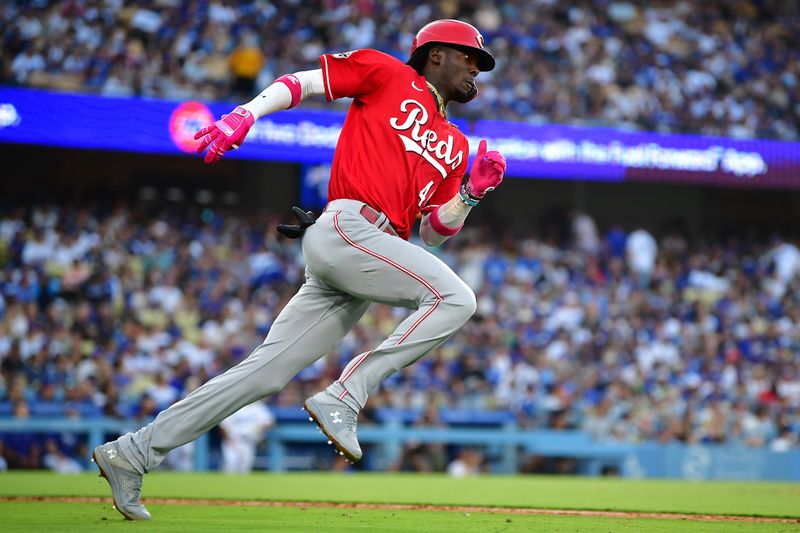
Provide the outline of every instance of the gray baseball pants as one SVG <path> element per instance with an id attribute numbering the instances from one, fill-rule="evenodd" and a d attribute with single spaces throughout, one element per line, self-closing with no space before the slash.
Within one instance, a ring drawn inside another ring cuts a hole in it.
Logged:
<path id="1" fill-rule="evenodd" d="M 365 405 L 369 393 L 386 377 L 415 361 L 447 340 L 471 317 L 476 308 L 474 293 L 447 265 L 426 250 L 381 230 L 389 224 L 382 213 L 373 225 L 359 213 L 364 204 L 351 200 L 332 201 L 315 224 L 306 230 L 302 243 L 306 264 L 306 282 L 278 316 L 264 342 L 239 364 L 209 381 L 159 414 L 152 423 L 137 431 L 120 437 L 118 441 L 124 456 L 142 473 L 149 472 L 161 463 L 169 451 L 197 438 L 243 406 L 281 390 L 298 372 L 330 351 L 359 320 L 372 301 L 415 309 L 380 346 L 351 360 L 338 379 L 327 390 L 358 412 Z"/>

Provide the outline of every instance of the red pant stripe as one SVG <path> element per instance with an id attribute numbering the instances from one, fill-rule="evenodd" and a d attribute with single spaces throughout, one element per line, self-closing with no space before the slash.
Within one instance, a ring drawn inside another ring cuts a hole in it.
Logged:
<path id="1" fill-rule="evenodd" d="M 432 285 L 413 272 L 392 260 L 356 243 L 349 238 L 340 227 L 338 220 L 339 212 L 337 211 L 334 215 L 333 220 L 335 228 L 341 237 L 349 244 L 357 249 L 394 267 L 418 281 L 426 287 L 435 296 L 436 300 L 429 310 L 413 324 L 405 334 L 397 341 L 396 346 L 403 342 L 416 328 L 423 321 L 437 308 L 439 303 L 443 298 L 439 292 L 434 289 Z M 374 351 L 370 351 L 351 367 L 348 371 L 339 381 L 342 385 L 352 374 Z"/>

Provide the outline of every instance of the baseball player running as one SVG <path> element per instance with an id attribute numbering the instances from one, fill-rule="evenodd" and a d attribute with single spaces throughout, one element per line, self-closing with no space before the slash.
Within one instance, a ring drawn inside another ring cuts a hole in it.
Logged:
<path id="1" fill-rule="evenodd" d="M 353 99 L 334 155 L 329 186 L 329 202 L 319 219 L 295 207 L 300 223 L 279 228 L 286 236 L 301 237 L 306 263 L 306 281 L 276 319 L 266 339 L 245 360 L 160 413 L 150 425 L 93 449 L 93 458 L 110 485 L 116 507 L 127 519 L 148 520 L 150 515 L 140 500 L 142 476 L 159 465 L 170 450 L 193 440 L 242 407 L 282 389 L 296 373 L 331 350 L 358 321 L 372 301 L 414 310 L 381 345 L 352 359 L 336 382 L 305 401 L 304 407 L 340 453 L 355 462 L 362 456 L 356 433 L 357 417 L 371 392 L 384 378 L 419 359 L 454 334 L 476 310 L 475 294 L 450 268 L 429 252 L 407 241 L 416 218 L 421 214 L 420 236 L 428 246 L 437 246 L 460 230 L 470 210 L 502 181 L 506 163 L 500 152 L 488 151 L 482 140 L 465 184 L 469 148 L 467 139 L 446 117 L 448 102 L 468 102 L 477 96 L 476 75 L 494 68 L 495 62 L 476 27 L 456 20 L 438 20 L 423 27 L 414 39 L 407 64 L 378 51 L 368 49 L 320 56 L 320 69 L 281 76 L 254 99 L 196 133 L 207 164 L 215 163 L 228 151 L 241 146 L 255 120 L 267 114 L 294 107 L 309 96 L 324 95 L 328 101 L 348 96 Z"/>

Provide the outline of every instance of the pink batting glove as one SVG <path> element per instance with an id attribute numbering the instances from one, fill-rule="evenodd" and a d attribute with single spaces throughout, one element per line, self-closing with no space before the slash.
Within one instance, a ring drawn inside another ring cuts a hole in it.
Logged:
<path id="1" fill-rule="evenodd" d="M 495 189 L 499 186 L 503 179 L 504 173 L 506 169 L 506 161 L 503 155 L 496 151 L 486 151 L 487 145 L 486 140 L 480 140 L 477 154 L 470 171 L 468 180 L 466 184 L 467 192 L 472 196 L 478 198 L 482 198 L 486 193 Z"/>
<path id="2" fill-rule="evenodd" d="M 232 149 L 238 149 L 244 141 L 255 120 L 254 116 L 248 111 L 239 105 L 230 113 L 222 116 L 220 120 L 197 131 L 193 139 L 202 139 L 197 149 L 197 153 L 202 153 L 208 146 L 209 148 L 204 158 L 205 163 L 210 164 L 216 163 L 226 152 Z"/>

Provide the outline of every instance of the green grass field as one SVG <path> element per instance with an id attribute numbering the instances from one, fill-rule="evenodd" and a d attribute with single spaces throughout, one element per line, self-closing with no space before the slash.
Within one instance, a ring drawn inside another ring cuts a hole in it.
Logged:
<path id="1" fill-rule="evenodd" d="M 457 479 L 439 475 L 337 474 L 306 473 L 246 475 L 154 473 L 146 476 L 143 490 L 144 500 L 154 517 L 150 522 L 129 523 L 111 507 L 107 482 L 95 475 L 61 476 L 43 472 L 24 473 L 13 472 L 0 475 L 0 531 L 42 531 L 54 528 L 81 531 L 109 530 L 122 527 L 154 531 L 205 531 L 214 530 L 307 532 L 311 531 L 488 532 L 552 531 L 557 532 L 779 532 L 800 531 L 800 485 L 784 483 L 695 482 L 526 476 L 499 476 Z M 517 514 L 512 508 L 559 509 L 729 515 L 789 518 L 782 522 L 703 521 L 694 519 Z M 497 507 L 508 508 L 490 511 L 451 511 L 324 507 L 311 502 L 323 502 Z M 154 502 L 161 498 L 290 501 L 310 502 L 301 506 L 271 507 L 182 502 L 169 504 Z M 104 502 L 12 501 L 8 497 L 69 497 L 104 498 Z"/>

